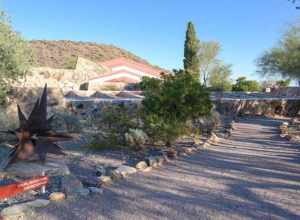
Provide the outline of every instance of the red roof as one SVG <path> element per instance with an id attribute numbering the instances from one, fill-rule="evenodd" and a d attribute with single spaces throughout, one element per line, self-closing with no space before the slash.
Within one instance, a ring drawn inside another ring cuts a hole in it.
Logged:
<path id="1" fill-rule="evenodd" d="M 119 57 L 121 58 L 118 58 L 102 62 L 99 64 L 112 69 L 113 67 L 122 66 L 126 66 L 139 70 L 148 74 L 155 75 L 153 76 L 159 77 L 161 72 L 163 71 L 158 68 L 155 68 L 149 65 L 142 63 L 137 62 L 123 57 Z"/>

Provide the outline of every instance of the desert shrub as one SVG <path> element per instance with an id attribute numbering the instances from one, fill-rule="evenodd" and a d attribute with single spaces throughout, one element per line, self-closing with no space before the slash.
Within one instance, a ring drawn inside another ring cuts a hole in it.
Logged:
<path id="1" fill-rule="evenodd" d="M 209 95 L 207 91 L 193 75 L 181 70 L 179 71 L 174 71 L 174 74 L 162 74 L 161 79 L 148 78 L 144 78 L 140 85 L 143 91 L 144 98 L 142 102 L 142 116 L 144 124 L 144 128 L 146 132 L 153 141 L 163 141 L 168 146 L 180 136 L 187 133 L 190 129 L 188 129 L 188 122 L 201 116 L 207 115 L 210 111 L 212 106 L 209 99 Z"/>
<path id="2" fill-rule="evenodd" d="M 55 112 L 55 113 L 53 121 L 52 126 L 55 130 L 62 130 L 71 133 L 80 133 L 82 130 L 82 125 L 78 117 L 69 112 L 62 110 Z"/>
<path id="3" fill-rule="evenodd" d="M 145 145 L 148 139 L 148 137 L 146 133 L 143 130 L 139 129 L 128 129 L 130 130 L 126 133 L 125 134 L 125 138 L 127 145 L 133 147 L 137 149 L 141 148 L 144 144 Z"/>
<path id="4" fill-rule="evenodd" d="M 4 104 L 6 102 L 6 98 L 7 94 L 10 90 L 13 83 L 14 82 L 24 75 L 33 61 L 32 52 L 29 47 L 27 42 L 16 32 L 12 28 L 9 21 L 4 13 L 0 11 L 0 55 L 1 53 L 0 60 L 0 104 Z"/>
<path id="5" fill-rule="evenodd" d="M 93 116 L 92 122 L 94 126 L 98 131 L 94 138 L 93 145 L 104 146 L 106 145 L 111 146 L 126 146 L 127 142 L 126 141 L 126 135 L 131 129 L 135 129 L 139 127 L 139 122 L 137 113 L 137 109 L 129 108 L 123 104 L 117 105 L 110 105 L 105 107 L 98 113 Z"/>
<path id="6" fill-rule="evenodd" d="M 75 57 L 71 56 L 73 57 L 69 57 L 66 61 L 64 65 L 64 68 L 67 69 L 74 69 L 76 68 L 77 60 L 78 59 L 75 55 Z"/>
<path id="7" fill-rule="evenodd" d="M 195 132 L 195 133 L 203 135 L 210 135 L 212 131 L 216 130 L 218 126 L 221 122 L 220 114 L 216 111 L 213 108 L 209 114 L 198 118 L 194 120 L 194 129 L 198 132 Z"/>

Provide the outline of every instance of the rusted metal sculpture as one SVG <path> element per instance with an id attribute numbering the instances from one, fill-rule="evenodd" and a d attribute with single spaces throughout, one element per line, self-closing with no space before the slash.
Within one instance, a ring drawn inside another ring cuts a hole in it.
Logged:
<path id="1" fill-rule="evenodd" d="M 38 176 L 40 177 L 35 177 L 31 179 L 23 181 L 17 183 L 11 184 L 4 186 L 0 186 L 0 201 L 3 200 L 17 196 L 19 194 L 21 194 L 28 191 L 40 188 L 48 184 L 49 179 L 48 176 Z"/>
<path id="2" fill-rule="evenodd" d="M 6 165 L 13 163 L 19 160 L 29 160 L 33 155 L 37 155 L 40 161 L 45 161 L 48 152 L 49 153 L 60 155 L 65 155 L 61 148 L 54 142 L 71 139 L 70 135 L 56 133 L 51 130 L 50 124 L 53 118 L 53 114 L 50 118 L 47 118 L 47 85 L 45 85 L 43 92 L 41 96 L 36 102 L 32 111 L 27 118 L 23 112 L 18 104 L 17 109 L 18 107 L 19 128 L 11 131 L 5 132 L 16 135 L 18 142 L 11 151 L 7 160 Z"/>

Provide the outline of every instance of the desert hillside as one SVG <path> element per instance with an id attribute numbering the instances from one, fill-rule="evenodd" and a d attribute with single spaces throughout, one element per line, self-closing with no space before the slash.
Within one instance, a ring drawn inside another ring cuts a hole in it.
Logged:
<path id="1" fill-rule="evenodd" d="M 95 62 L 99 62 L 109 60 L 114 58 L 123 57 L 129 58 L 139 62 L 148 63 L 147 61 L 143 59 L 124 49 L 122 49 L 112 45 L 99 44 L 87 42 L 81 42 L 69 41 L 65 40 L 55 41 L 36 40 L 30 42 L 34 52 L 37 66 L 46 66 L 54 68 L 64 68 L 71 62 L 79 56 L 90 60 Z"/>

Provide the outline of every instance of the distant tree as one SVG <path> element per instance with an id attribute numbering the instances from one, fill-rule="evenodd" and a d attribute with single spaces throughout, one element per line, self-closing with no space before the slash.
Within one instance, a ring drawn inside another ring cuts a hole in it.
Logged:
<path id="1" fill-rule="evenodd" d="M 220 50 L 220 46 L 218 42 L 201 42 L 199 48 L 198 54 L 200 65 L 200 75 L 203 81 L 204 86 L 207 86 L 207 82 L 211 73 L 216 70 L 219 66 L 218 67 L 219 60 L 218 62 L 217 57 L 218 55 Z"/>
<path id="2" fill-rule="evenodd" d="M 4 103 L 6 99 L 7 93 L 10 89 L 13 82 L 17 80 L 24 75 L 26 71 L 29 67 L 33 60 L 32 56 L 32 52 L 29 48 L 27 42 L 17 33 L 13 30 L 8 19 L 4 12 L 0 12 L 0 104 Z"/>
<path id="3" fill-rule="evenodd" d="M 291 81 L 290 79 L 285 79 L 287 80 L 280 80 L 276 81 L 276 85 L 280 87 L 288 87 Z"/>
<path id="4" fill-rule="evenodd" d="M 199 47 L 199 41 L 196 34 L 195 28 L 192 22 L 189 22 L 187 26 L 184 47 L 184 61 L 183 59 L 184 66 L 184 70 L 188 73 L 189 73 L 194 77 L 199 80 L 199 72 L 200 74 L 199 67 L 199 59 L 198 55 Z"/>
<path id="5" fill-rule="evenodd" d="M 232 84 L 230 79 L 231 73 L 232 75 L 231 65 L 225 65 L 221 63 L 220 63 L 213 68 L 209 76 L 209 84 L 212 90 L 219 91 L 231 91 L 232 87 Z"/>
<path id="6" fill-rule="evenodd" d="M 232 91 L 236 91 L 251 92 L 259 91 L 261 90 L 260 86 L 258 82 L 254 80 L 247 80 L 247 78 L 245 77 L 239 77 L 236 81 L 232 88 Z"/>
<path id="7" fill-rule="evenodd" d="M 283 37 L 280 41 L 278 46 L 271 49 L 267 51 L 258 59 L 257 64 L 260 72 L 264 75 L 270 76 L 279 75 L 283 77 L 287 77 L 293 79 L 300 79 L 300 23 L 293 26 L 285 33 Z"/>

